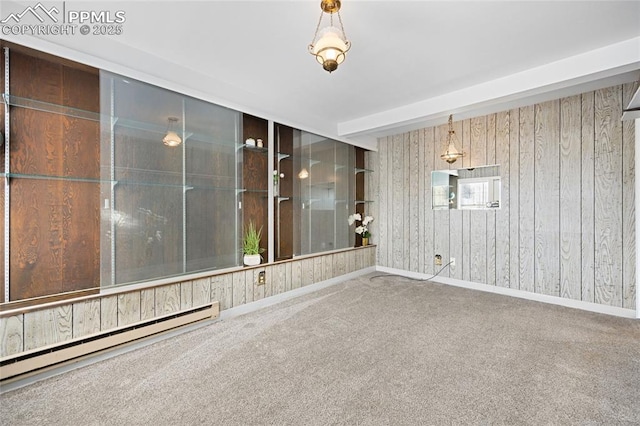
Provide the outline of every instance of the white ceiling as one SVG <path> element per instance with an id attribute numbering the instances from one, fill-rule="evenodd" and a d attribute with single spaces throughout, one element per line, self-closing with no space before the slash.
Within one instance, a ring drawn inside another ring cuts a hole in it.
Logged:
<path id="1" fill-rule="evenodd" d="M 353 45 L 344 63 L 330 75 L 306 52 L 320 14 L 319 0 L 277 1 L 173 1 L 95 1 L 87 2 L 65 1 L 66 10 L 124 10 L 123 34 L 115 36 L 5 36 L 8 40 L 58 54 L 310 131 L 367 146 L 378 136 L 445 122 L 449 112 L 460 118 L 478 114 L 482 110 L 497 110 L 542 96 L 577 90 L 585 84 L 605 84 L 614 79 L 630 81 L 640 76 L 640 1 L 493 1 L 385 1 L 343 0 L 341 12 L 347 36 Z M 2 2 L 1 17 L 35 2 Z M 42 1 L 46 5 L 63 3 Z"/>

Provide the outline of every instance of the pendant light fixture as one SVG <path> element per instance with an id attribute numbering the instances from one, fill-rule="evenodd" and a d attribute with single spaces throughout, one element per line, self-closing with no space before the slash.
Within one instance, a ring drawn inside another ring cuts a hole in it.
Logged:
<path id="1" fill-rule="evenodd" d="M 311 43 L 308 47 L 309 52 L 316 57 L 317 61 L 322 65 L 324 69 L 330 73 L 336 70 L 346 57 L 346 52 L 350 49 L 351 44 L 346 38 L 340 14 L 341 0 L 322 0 L 320 6 L 322 11 Z M 329 14 L 329 26 L 320 29 L 324 15 Z M 334 26 L 334 14 L 337 14 L 340 28 Z"/>
<path id="2" fill-rule="evenodd" d="M 450 115 L 448 121 L 449 131 L 448 129 L 447 144 L 447 151 L 439 157 L 444 160 L 450 164 L 454 163 L 457 159 L 465 156 L 465 153 L 457 150 L 455 144 L 458 140 L 452 125 L 452 115 Z"/>
<path id="3" fill-rule="evenodd" d="M 175 147 L 181 144 L 183 140 L 179 136 L 174 129 L 175 125 L 178 121 L 178 118 L 174 117 L 168 117 L 168 123 L 167 132 L 163 140 L 164 145 L 171 147 Z"/>

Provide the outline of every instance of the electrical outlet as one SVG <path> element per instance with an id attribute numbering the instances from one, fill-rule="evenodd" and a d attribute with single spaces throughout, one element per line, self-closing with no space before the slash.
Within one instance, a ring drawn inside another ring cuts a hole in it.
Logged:
<path id="1" fill-rule="evenodd" d="M 441 266 L 442 264 L 442 256 L 438 254 L 436 254 L 435 257 L 435 265 L 437 266 Z"/>
<path id="2" fill-rule="evenodd" d="M 264 285 L 266 282 L 266 272 L 264 271 L 260 271 L 258 277 L 258 285 Z"/>
<path id="3" fill-rule="evenodd" d="M 450 266 L 455 266 L 455 259 L 456 258 L 452 257 L 450 259 Z"/>

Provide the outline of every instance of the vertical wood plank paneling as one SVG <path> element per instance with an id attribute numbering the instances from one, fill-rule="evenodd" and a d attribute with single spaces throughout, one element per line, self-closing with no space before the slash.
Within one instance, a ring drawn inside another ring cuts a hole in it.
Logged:
<path id="1" fill-rule="evenodd" d="M 260 269 L 253 269 L 249 271 L 246 271 L 251 273 L 244 275 L 247 280 L 251 279 L 251 281 L 253 288 L 254 301 L 263 299 L 266 294 L 266 285 L 258 284 L 258 280 Z"/>
<path id="2" fill-rule="evenodd" d="M 622 99 L 620 86 L 610 88 L 595 91 L 595 257 L 596 261 L 595 280 L 595 297 L 596 303 L 614 306 L 622 307 L 622 215 L 620 209 L 622 202 L 622 190 L 621 177 L 622 163 L 620 154 L 622 147 L 622 128 L 620 120 Z"/>
<path id="3" fill-rule="evenodd" d="M 180 290 L 180 283 L 157 287 L 156 290 L 156 303 L 155 310 L 156 316 L 160 316 L 170 314 L 179 311 L 181 305 L 180 301 L 181 297 Z"/>
<path id="4" fill-rule="evenodd" d="M 471 281 L 481 283 L 487 283 L 487 212 L 481 211 L 470 211 L 470 243 L 471 265 L 470 277 Z M 482 166 L 486 164 L 486 153 L 487 145 L 486 140 L 487 130 L 487 116 L 471 118 L 470 123 L 471 152 L 470 161 L 470 167 Z"/>
<path id="5" fill-rule="evenodd" d="M 462 257 L 463 275 L 463 279 L 469 281 L 471 280 L 471 264 L 472 260 L 471 255 L 471 212 L 467 211 L 462 211 L 463 253 Z M 461 142 L 463 151 L 466 152 L 466 157 L 462 157 L 462 162 L 463 168 L 471 167 L 471 121 L 468 119 L 463 121 L 463 126 Z"/>
<path id="6" fill-rule="evenodd" d="M 300 261 L 295 261 L 290 263 L 291 267 L 291 289 L 301 288 L 302 283 L 302 269 Z M 343 259 L 343 267 L 345 265 Z"/>
<path id="7" fill-rule="evenodd" d="M 623 259 L 622 307 L 628 309 L 636 309 L 636 302 L 637 292 L 635 287 L 637 271 L 635 265 L 636 254 L 635 209 L 635 123 L 632 119 L 622 123 L 622 157 L 623 207 L 622 211 Z M 638 87 L 638 82 L 623 85 L 623 108 L 626 108 Z"/>
<path id="8" fill-rule="evenodd" d="M 117 296 L 113 296 L 105 297 L 100 300 L 101 305 L 100 309 L 101 323 L 100 327 L 101 331 L 107 330 L 118 326 L 117 317 Z"/>
<path id="9" fill-rule="evenodd" d="M 449 210 L 434 210 L 434 255 L 438 255 L 442 256 L 442 265 L 447 265 L 449 258 L 449 222 L 450 214 Z M 439 158 L 440 154 L 446 151 L 447 143 L 448 125 L 441 125 L 436 127 L 435 132 L 435 145 L 437 148 L 434 154 L 434 160 L 437 168 L 446 168 L 446 163 Z M 446 268 L 440 275 L 445 277 L 449 275 L 449 270 Z M 435 271 L 437 272 L 442 266 L 436 266 Z M 432 257 L 431 262 L 435 262 Z"/>
<path id="10" fill-rule="evenodd" d="M 185 309 L 190 309 L 193 305 L 193 283 L 194 282 L 190 281 L 180 283 L 180 309 L 184 310 Z"/>
<path id="11" fill-rule="evenodd" d="M 293 289 L 293 271 L 292 262 L 288 262 L 286 263 L 285 264 L 285 287 L 286 291 Z"/>
<path id="12" fill-rule="evenodd" d="M 306 286 L 312 284 L 314 279 L 314 258 L 309 258 L 301 260 L 302 274 L 302 281 L 301 285 Z M 352 251 L 348 252 L 352 254 Z"/>
<path id="13" fill-rule="evenodd" d="M 403 134 L 403 170 L 402 168 L 403 174 L 401 192 L 401 207 L 402 205 L 401 213 L 403 217 L 402 250 L 402 257 L 403 261 L 402 266 L 402 270 L 410 270 L 411 248 L 411 225 L 410 221 L 411 213 L 410 187 L 411 161 L 410 155 L 411 137 L 409 132 Z"/>
<path id="14" fill-rule="evenodd" d="M 64 305 L 58 307 L 36 311 L 28 312 L 24 314 L 24 350 L 28 350 L 69 340 L 72 338 L 72 305 Z"/>
<path id="15" fill-rule="evenodd" d="M 377 265 L 376 260 L 376 255 L 377 249 L 376 247 L 372 247 L 368 249 L 369 253 L 368 263 L 367 267 L 372 267 Z"/>
<path id="16" fill-rule="evenodd" d="M 388 230 L 391 222 L 388 216 L 389 202 L 388 196 L 389 194 L 389 185 L 391 180 L 390 169 L 388 168 L 389 156 L 389 137 L 378 138 L 378 167 L 375 173 L 379 174 L 379 196 L 376 201 L 379 206 L 379 213 L 376 219 L 378 232 L 378 245 L 379 249 L 377 254 L 377 258 L 380 265 L 390 267 L 388 252 L 389 248 L 388 239 Z"/>
<path id="17" fill-rule="evenodd" d="M 73 326 L 73 338 L 76 338 L 100 332 L 100 299 L 91 299 L 82 302 L 74 303 L 72 316 Z"/>
<path id="18" fill-rule="evenodd" d="M 520 249 L 519 245 L 520 239 L 520 184 L 520 120 L 519 109 L 513 109 L 509 111 L 509 218 L 509 288 L 520 289 Z"/>
<path id="19" fill-rule="evenodd" d="M 404 231 L 408 233 L 407 250 L 406 256 L 409 261 L 408 270 L 417 272 L 420 271 L 420 253 L 419 249 L 420 235 L 420 220 L 419 215 L 421 210 L 419 189 L 420 187 L 420 170 L 423 168 L 420 163 L 419 153 L 420 149 L 419 144 L 419 132 L 416 130 L 409 133 L 409 145 L 408 160 L 409 164 L 408 171 L 408 188 L 409 192 L 407 201 L 409 205 L 408 213 L 409 217 Z"/>
<path id="20" fill-rule="evenodd" d="M 261 299 L 264 293 L 263 286 L 257 287 L 257 280 L 254 273 L 254 269 L 244 270 L 245 292 L 245 303 L 249 303 Z"/>
<path id="21" fill-rule="evenodd" d="M 234 297 L 243 297 L 244 291 L 237 292 L 240 294 L 234 294 L 235 287 L 234 286 L 234 274 L 224 274 L 226 275 L 212 276 L 210 279 L 210 283 L 211 301 L 218 301 L 220 304 L 220 310 L 228 309 L 236 305 Z"/>
<path id="22" fill-rule="evenodd" d="M 364 254 L 365 250 L 363 249 L 355 251 L 355 270 L 357 271 L 363 268 L 364 260 L 363 252 Z"/>
<path id="23" fill-rule="evenodd" d="M 450 210 L 449 215 L 449 221 L 450 225 L 449 236 L 450 240 L 449 247 L 450 250 L 449 257 L 443 260 L 443 265 L 449 262 L 451 257 L 456 259 L 455 265 L 449 265 L 448 270 L 450 278 L 463 279 L 463 266 L 462 262 L 463 254 L 463 211 L 459 210 Z M 453 126 L 454 130 L 459 139 L 463 131 L 463 126 L 461 121 L 454 121 Z M 457 188 L 450 188 L 450 192 L 454 192 L 458 198 Z M 460 167 L 457 162 L 452 165 L 452 168 Z M 463 149 L 459 145 L 457 149 Z"/>
<path id="24" fill-rule="evenodd" d="M 269 297 L 275 294 L 276 294 L 275 291 L 273 277 L 274 267 L 273 265 L 269 265 L 264 268 L 266 282 L 265 283 L 265 297 Z"/>
<path id="25" fill-rule="evenodd" d="M 434 274 L 434 256 L 435 252 L 434 237 L 434 212 L 432 209 L 432 191 L 431 172 L 436 169 L 434 165 L 435 145 L 435 128 L 431 127 L 424 130 L 424 143 L 425 149 L 424 153 L 425 169 L 426 170 L 425 177 L 425 205 L 424 228 L 425 249 L 424 250 L 424 272 Z"/>
<path id="26" fill-rule="evenodd" d="M 535 199 L 536 201 L 534 174 L 534 106 L 530 106 L 519 109 L 519 144 L 520 157 L 519 184 L 520 191 L 519 218 L 519 253 L 520 289 L 525 291 L 534 292 L 535 288 L 534 272 L 535 242 L 534 221 Z"/>
<path id="27" fill-rule="evenodd" d="M 239 271 L 232 274 L 232 302 L 233 307 L 235 307 L 246 303 L 246 293 L 245 282 L 244 271 Z"/>
<path id="28" fill-rule="evenodd" d="M 392 214 L 392 229 L 389 241 L 392 248 L 392 268 L 404 269 L 404 216 L 403 211 L 405 208 L 403 196 L 404 182 L 404 143 L 404 134 L 393 136 L 392 149 L 392 166 L 390 171 L 392 178 L 392 203 L 390 207 Z"/>
<path id="29" fill-rule="evenodd" d="M 487 255 L 486 259 L 487 265 L 487 284 L 492 285 L 496 285 L 496 210 L 485 212 L 487 232 L 486 237 Z M 487 118 L 487 133 L 486 138 L 487 142 L 486 159 L 486 164 L 491 165 L 496 163 L 496 114 L 490 114 Z"/>
<path id="30" fill-rule="evenodd" d="M 140 291 L 135 291 L 118 295 L 118 304 L 117 302 L 118 310 L 118 326 L 125 326 L 140 321 L 141 316 L 140 309 Z"/>
<path id="31" fill-rule="evenodd" d="M 560 296 L 559 261 L 560 257 L 559 246 L 559 191 L 559 101 L 555 100 L 535 105 L 535 128 L 534 132 L 535 148 L 535 160 L 534 173 L 536 201 L 534 206 L 535 224 L 535 262 L 534 273 L 536 284 L 536 292 L 554 296 Z"/>
<path id="32" fill-rule="evenodd" d="M 581 169 L 581 109 L 581 95 L 560 99 L 561 114 L 560 119 L 560 254 L 560 296 L 573 299 L 580 300 L 582 283 L 581 274 L 582 270 L 581 249 Z"/>
<path id="33" fill-rule="evenodd" d="M 418 131 L 417 152 L 416 154 L 418 162 L 417 178 L 418 180 L 418 203 L 417 242 L 418 258 L 417 271 L 420 273 L 426 273 L 425 264 L 426 242 L 427 238 L 426 231 L 426 217 L 430 212 L 431 208 L 431 204 L 425 196 L 427 192 L 426 186 L 427 182 L 426 174 L 428 174 L 428 166 L 424 163 L 425 155 L 425 133 L 422 129 Z"/>
<path id="34" fill-rule="evenodd" d="M 324 257 L 320 256 L 319 257 L 315 257 L 313 260 L 313 282 L 315 283 L 320 282 L 324 280 Z"/>
<path id="35" fill-rule="evenodd" d="M 581 214 L 581 300 L 589 302 L 595 302 L 595 182 L 595 130 L 594 126 L 595 104 L 595 91 L 581 95 Z"/>
<path id="36" fill-rule="evenodd" d="M 153 318 L 155 315 L 155 289 L 151 288 L 152 289 L 147 289 L 141 290 L 141 302 L 140 306 L 141 320 L 145 320 Z"/>
<path id="37" fill-rule="evenodd" d="M 283 293 L 286 291 L 285 266 L 284 264 L 275 264 L 271 270 L 271 276 L 267 275 L 267 280 L 271 280 L 273 288 L 273 294 L 275 295 Z"/>
<path id="38" fill-rule="evenodd" d="M 496 257 L 496 286 L 509 287 L 510 283 L 510 193 L 510 179 L 511 175 L 509 142 L 510 134 L 510 116 L 508 111 L 497 113 L 496 122 L 496 164 L 500 164 L 501 176 L 501 204 L 500 209 L 496 211 L 495 215 L 496 227 L 495 225 Z"/>
<path id="39" fill-rule="evenodd" d="M 205 278 L 197 279 L 193 281 L 193 306 L 195 307 L 202 306 L 212 301 L 211 296 L 211 278 Z M 218 298 L 214 300 L 220 302 L 219 306 L 222 311 L 223 302 Z"/>
<path id="40" fill-rule="evenodd" d="M 13 316 L 0 318 L 0 357 L 3 357 L 20 353 L 24 350 L 24 318 L 23 314 Z"/>
<path id="41" fill-rule="evenodd" d="M 324 269 L 323 276 L 325 280 L 326 280 L 330 279 L 334 277 L 333 255 L 329 254 L 329 255 L 324 256 L 324 261 L 323 265 Z"/>
<path id="42" fill-rule="evenodd" d="M 347 273 L 350 273 L 355 271 L 355 251 L 348 251 L 350 252 L 345 252 L 347 265 Z"/>

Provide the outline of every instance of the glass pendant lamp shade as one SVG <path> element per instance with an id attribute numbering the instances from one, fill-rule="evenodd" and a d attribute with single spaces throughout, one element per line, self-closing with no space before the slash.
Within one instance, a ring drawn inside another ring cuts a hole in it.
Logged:
<path id="1" fill-rule="evenodd" d="M 457 159 L 465 156 L 464 152 L 458 150 L 455 145 L 458 140 L 452 125 L 452 115 L 450 115 L 448 120 L 449 128 L 447 138 L 447 150 L 441 155 L 441 159 L 445 161 L 450 164 L 454 163 Z"/>
<path id="2" fill-rule="evenodd" d="M 314 36 L 311 43 L 308 47 L 309 52 L 316 57 L 316 60 L 322 65 L 324 69 L 330 73 L 336 70 L 346 57 L 346 52 L 351 48 L 351 43 L 347 40 L 339 11 L 342 3 L 338 0 L 322 0 L 321 5 L 322 10 Z M 329 25 L 321 29 L 322 20 L 325 14 L 329 16 Z M 334 26 L 333 17 L 335 13 L 338 17 L 340 27 Z"/>
<path id="3" fill-rule="evenodd" d="M 316 56 L 317 61 L 322 64 L 324 69 L 329 72 L 335 71 L 345 58 L 345 54 L 349 49 L 349 43 L 346 41 L 342 32 L 339 28 L 333 26 L 322 28 L 318 35 L 320 37 L 310 51 Z"/>
<path id="4" fill-rule="evenodd" d="M 174 125 L 178 122 L 178 119 L 174 117 L 168 117 L 168 129 L 166 134 L 163 139 L 164 145 L 171 147 L 175 147 L 181 144 L 183 140 L 179 136 L 173 129 Z"/>
<path id="5" fill-rule="evenodd" d="M 163 139 L 163 143 L 167 146 L 174 147 L 180 145 L 182 141 L 175 131 L 168 131 L 164 138 Z"/>

